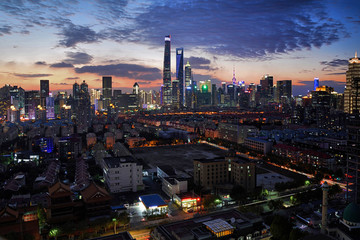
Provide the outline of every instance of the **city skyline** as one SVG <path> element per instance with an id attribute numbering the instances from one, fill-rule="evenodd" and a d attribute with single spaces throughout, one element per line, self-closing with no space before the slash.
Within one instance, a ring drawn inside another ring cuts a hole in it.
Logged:
<path id="1" fill-rule="evenodd" d="M 27 90 L 40 90 L 39 79 L 50 79 L 50 91 L 65 89 L 70 90 L 76 80 L 79 84 L 84 80 L 89 84 L 89 88 L 101 89 L 101 79 L 104 75 L 113 77 L 113 88 L 130 91 L 134 82 L 138 82 L 141 89 L 159 91 L 163 78 L 162 74 L 164 47 L 163 36 L 171 34 L 172 40 L 171 62 L 176 63 L 175 48 L 184 47 L 184 62 L 190 61 L 194 80 L 198 81 L 210 79 L 219 86 L 222 81 L 231 82 L 233 67 L 235 66 L 237 81 L 245 81 L 246 85 L 253 83 L 258 84 L 263 75 L 268 74 L 274 76 L 274 82 L 281 80 L 292 80 L 295 94 L 306 94 L 307 90 L 312 90 L 314 77 L 319 77 L 321 85 L 331 85 L 336 91 L 343 92 L 345 84 L 345 72 L 349 58 L 353 57 L 358 48 L 356 41 L 360 35 L 358 28 L 360 20 L 356 13 L 358 3 L 351 1 L 343 1 L 335 2 L 299 1 L 291 3 L 287 1 L 265 2 L 229 2 L 225 3 L 176 1 L 146 2 L 139 1 L 117 4 L 110 1 L 98 1 L 90 3 L 85 1 L 71 2 L 48 1 L 44 3 L 24 2 L 18 3 L 10 2 L 0 3 L 1 20 L 0 31 L 0 44 L 3 54 L 0 64 L 0 83 L 20 86 Z M 174 63 L 171 67 L 172 79 L 175 79 L 176 67 Z M 167 15 L 161 14 L 164 10 L 174 16 L 169 20 Z M 104 12 L 109 13 L 105 18 Z"/>

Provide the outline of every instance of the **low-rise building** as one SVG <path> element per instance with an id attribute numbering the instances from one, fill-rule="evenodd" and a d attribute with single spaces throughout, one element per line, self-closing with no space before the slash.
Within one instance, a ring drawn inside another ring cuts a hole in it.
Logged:
<path id="1" fill-rule="evenodd" d="M 167 178 L 162 178 L 162 189 L 166 195 L 170 197 L 171 198 L 176 194 L 184 193 L 187 192 L 188 183 L 186 179 L 177 178 L 173 178 L 165 177 Z"/>
<path id="2" fill-rule="evenodd" d="M 270 152 L 271 152 L 272 148 L 272 142 L 267 141 L 259 138 L 255 138 L 249 137 L 251 138 L 246 138 L 244 143 L 246 147 L 250 148 L 251 149 L 256 151 L 261 152 L 265 155 Z"/>
<path id="3" fill-rule="evenodd" d="M 86 187 L 86 188 L 81 191 L 81 194 L 84 204 L 85 211 L 88 218 L 103 217 L 109 217 L 110 215 L 110 203 L 111 197 L 107 191 L 103 188 L 100 187 L 93 182 Z"/>
<path id="4" fill-rule="evenodd" d="M 221 188 L 221 186 L 224 186 L 229 183 L 233 185 L 239 185 L 243 187 L 246 191 L 252 191 L 256 186 L 256 179 L 255 164 L 244 158 L 220 158 L 208 159 L 194 159 L 194 183 L 207 189 Z"/>
<path id="5" fill-rule="evenodd" d="M 269 239 L 271 235 L 269 227 L 264 224 L 261 218 L 249 213 L 241 213 L 236 210 L 229 210 L 225 211 L 217 212 L 206 215 L 176 222 L 172 222 L 161 225 L 155 228 L 151 235 L 152 239 L 159 240 L 188 239 L 200 239 L 204 240 L 219 239 Z"/>
<path id="6" fill-rule="evenodd" d="M 103 163 L 103 172 L 106 184 L 108 188 L 111 193 L 124 192 L 130 191 L 135 192 L 143 189 L 142 171 L 143 167 L 134 157 L 130 156 L 125 156 L 121 157 L 108 157 L 104 158 Z"/>
<path id="7" fill-rule="evenodd" d="M 253 137 L 257 135 L 258 134 L 258 130 L 256 127 L 252 126 L 243 125 L 227 123 L 219 123 L 218 130 L 218 137 L 222 139 L 226 140 L 240 144 L 244 142 L 247 137 Z"/>

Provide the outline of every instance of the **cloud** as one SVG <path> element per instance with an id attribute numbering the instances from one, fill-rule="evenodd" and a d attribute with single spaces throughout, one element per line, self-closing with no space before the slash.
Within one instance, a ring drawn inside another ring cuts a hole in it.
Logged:
<path id="1" fill-rule="evenodd" d="M 120 35 L 120 39 L 128 34 L 132 36 L 138 36 L 138 40 L 158 44 L 162 41 L 162 37 L 153 37 L 171 34 L 176 43 L 181 43 L 185 48 L 197 47 L 214 54 L 235 56 L 239 58 L 260 58 L 305 49 L 317 48 L 334 43 L 342 37 L 346 37 L 347 33 L 343 24 L 336 20 L 329 18 L 325 4 L 320 1 L 303 0 L 297 1 L 279 0 L 275 2 L 266 0 L 250 1 L 229 0 L 225 2 L 213 1 L 179 1 L 166 0 L 155 2 L 145 8 L 144 12 L 137 14 L 134 20 L 136 28 L 132 33 L 124 33 Z M 171 21 L 169 21 L 169 15 L 163 13 L 171 13 Z"/>
<path id="2" fill-rule="evenodd" d="M 347 60 L 339 59 L 334 59 L 331 61 L 321 61 L 320 64 L 324 66 L 322 69 L 322 71 L 331 71 L 342 70 L 346 70 L 349 63 Z"/>
<path id="3" fill-rule="evenodd" d="M 17 73 L 13 73 L 13 75 L 17 77 L 30 78 L 35 78 L 44 77 L 53 76 L 53 74 L 25 74 Z"/>
<path id="4" fill-rule="evenodd" d="M 147 81 L 139 81 L 141 82 L 136 82 L 140 85 L 139 86 L 143 85 L 147 85 L 153 83 L 149 81 L 145 82 Z"/>
<path id="5" fill-rule="evenodd" d="M 51 83 L 51 85 L 69 85 L 71 84 L 65 83 Z"/>
<path id="6" fill-rule="evenodd" d="M 5 34 L 11 34 L 11 31 L 12 27 L 8 25 L 3 25 L 1 26 L 0 27 L 0 36 L 3 36 Z"/>
<path id="7" fill-rule="evenodd" d="M 188 60 L 190 64 L 192 69 L 199 69 L 212 70 L 216 70 L 216 68 L 212 68 L 210 67 L 211 61 L 208 59 L 201 57 L 195 57 L 191 56 L 190 58 L 186 58 L 184 59 L 184 63 L 187 63 Z"/>
<path id="8" fill-rule="evenodd" d="M 35 62 L 35 65 L 46 65 L 48 64 L 44 61 L 39 61 Z"/>
<path id="9" fill-rule="evenodd" d="M 312 91 L 314 86 L 314 81 L 311 81 L 305 80 L 303 81 L 298 81 L 297 83 L 293 84 L 293 95 L 305 95 L 308 91 Z M 320 83 L 319 81 L 320 86 L 327 85 L 325 86 L 333 87 L 335 91 L 342 93 L 344 91 L 345 83 L 346 82 L 341 82 L 333 80 L 321 80 L 320 78 Z"/>
<path id="10" fill-rule="evenodd" d="M 51 68 L 72 68 L 75 66 L 71 65 L 73 64 L 62 62 L 58 63 L 55 63 L 50 65 Z"/>
<path id="11" fill-rule="evenodd" d="M 344 75 L 347 73 L 345 72 L 336 72 L 334 73 L 329 73 L 324 75 Z"/>
<path id="12" fill-rule="evenodd" d="M 80 78 L 78 77 L 67 77 L 69 78 L 65 78 L 65 80 L 76 80 Z"/>
<path id="13" fill-rule="evenodd" d="M 131 79 L 146 80 L 150 81 L 155 80 L 163 78 L 162 77 L 160 69 L 147 67 L 141 65 L 120 63 L 122 64 L 104 65 L 88 66 L 84 66 L 80 68 L 75 68 L 76 73 L 94 73 L 100 75 L 100 76 L 109 75 L 120 77 L 133 78 Z"/>
<path id="14" fill-rule="evenodd" d="M 17 28 L 17 33 L 25 33 L 36 26 L 58 28 L 60 37 L 59 46 L 71 48 L 83 43 L 96 43 L 102 40 L 137 42 L 154 46 L 159 46 L 163 44 L 163 36 L 171 34 L 173 38 L 173 43 L 186 49 L 197 48 L 215 55 L 226 55 L 238 58 L 249 58 L 266 59 L 277 55 L 305 49 L 318 48 L 322 46 L 332 44 L 342 38 L 350 36 L 345 26 L 339 21 L 329 16 L 327 3 L 323 1 L 309 0 L 290 1 L 286 0 L 260 0 L 256 1 L 246 0 L 241 1 L 237 0 L 217 1 L 206 0 L 200 1 L 175 1 L 171 0 L 153 1 L 136 1 L 96 0 L 89 9 L 81 1 L 62 1 L 58 0 L 38 1 L 32 0 L 26 1 L 15 0 L 11 1 L 0 1 L 0 13 L 10 16 L 22 24 L 12 25 L 7 24 L 0 28 L 0 34 L 9 34 Z M 81 17 L 81 22 L 89 20 L 89 25 L 80 25 L 76 21 Z M 208 69 L 200 65 L 200 69 Z M 76 14 L 80 17 L 71 17 Z M 358 21 L 358 18 L 350 20 Z"/>
<path id="15" fill-rule="evenodd" d="M 67 52 L 66 55 L 67 55 L 67 59 L 64 60 L 64 62 L 72 64 L 85 64 L 90 63 L 93 59 L 94 58 L 90 55 L 84 52 Z"/>
<path id="16" fill-rule="evenodd" d="M 89 27 L 86 26 L 76 25 L 72 23 L 68 23 L 62 30 L 60 34 L 63 38 L 59 42 L 60 45 L 66 47 L 74 47 L 79 43 L 93 43 L 98 42 L 101 36 L 101 35 L 97 33 Z"/>

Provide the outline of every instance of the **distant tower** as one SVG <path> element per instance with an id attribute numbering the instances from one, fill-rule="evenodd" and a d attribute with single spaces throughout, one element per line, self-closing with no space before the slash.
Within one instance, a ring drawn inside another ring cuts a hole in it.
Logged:
<path id="1" fill-rule="evenodd" d="M 178 81 L 179 95 L 179 105 L 182 106 L 184 105 L 183 101 L 184 97 L 184 65 L 183 60 L 184 52 L 183 48 L 176 48 L 176 78 L 179 82 Z"/>
<path id="2" fill-rule="evenodd" d="M 133 86 L 133 94 L 137 94 L 138 96 L 139 92 L 139 86 L 137 82 L 135 82 L 135 84 Z"/>
<path id="3" fill-rule="evenodd" d="M 171 36 L 169 35 L 165 37 L 165 44 L 164 57 L 163 76 L 163 84 L 162 93 L 163 105 L 171 105 L 172 101 L 171 79 Z"/>
<path id="4" fill-rule="evenodd" d="M 316 91 L 316 88 L 319 87 L 319 79 L 320 78 L 316 77 L 314 79 L 314 87 L 313 91 Z"/>
<path id="5" fill-rule="evenodd" d="M 358 57 L 356 51 L 355 56 L 355 57 L 350 59 L 349 62 L 348 69 L 346 73 L 346 85 L 344 93 L 344 112 L 352 114 L 353 113 L 360 110 L 360 61 Z"/>
<path id="6" fill-rule="evenodd" d="M 46 97 L 49 97 L 49 80 L 40 80 L 40 105 L 43 107 L 47 106 L 46 105 Z"/>
<path id="7" fill-rule="evenodd" d="M 104 76 L 102 79 L 103 97 L 104 103 L 104 107 L 106 110 L 109 105 L 110 105 L 112 96 L 112 77 L 108 76 Z"/>
<path id="8" fill-rule="evenodd" d="M 322 234 L 326 234 L 327 223 L 327 219 L 328 201 L 328 196 L 329 186 L 326 181 L 325 181 L 323 185 L 321 187 L 323 192 L 322 209 L 322 217 L 321 232 Z"/>
<path id="9" fill-rule="evenodd" d="M 235 72 L 235 66 L 233 69 L 233 78 L 232 79 L 233 85 L 236 85 L 236 81 Z"/>

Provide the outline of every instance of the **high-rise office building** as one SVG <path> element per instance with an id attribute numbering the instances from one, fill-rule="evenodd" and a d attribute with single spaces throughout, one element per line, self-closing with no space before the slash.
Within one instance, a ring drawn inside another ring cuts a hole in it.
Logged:
<path id="1" fill-rule="evenodd" d="M 163 75 L 163 80 L 162 95 L 163 105 L 171 105 L 172 101 L 171 79 L 171 37 L 170 35 L 165 37 L 165 45 L 164 56 Z"/>
<path id="2" fill-rule="evenodd" d="M 50 93 L 49 97 L 46 98 L 46 119 L 54 119 L 55 117 L 54 100 L 54 99 Z"/>
<path id="3" fill-rule="evenodd" d="M 46 105 L 46 97 L 50 96 L 49 95 L 49 80 L 40 80 L 40 105 L 43 107 L 47 106 Z"/>
<path id="4" fill-rule="evenodd" d="M 353 113 L 360 110 L 360 61 L 358 57 L 357 58 L 357 53 L 355 53 L 355 57 L 350 59 L 349 62 L 348 69 L 346 73 L 346 85 L 344 93 L 344 112 L 349 113 Z"/>
<path id="5" fill-rule="evenodd" d="M 136 81 L 133 86 L 133 94 L 139 94 L 139 85 Z"/>
<path id="6" fill-rule="evenodd" d="M 314 79 L 314 87 L 313 91 L 316 91 L 316 88 L 319 87 L 319 79 L 320 78 L 316 77 Z"/>
<path id="7" fill-rule="evenodd" d="M 187 107 L 191 107 L 191 97 L 192 93 L 191 80 L 191 66 L 189 62 L 189 60 L 185 66 L 185 106 Z"/>
<path id="8" fill-rule="evenodd" d="M 25 113 L 27 118 L 31 120 L 35 119 L 36 115 L 36 109 L 39 104 L 40 106 L 40 92 L 38 91 L 26 91 L 25 94 Z"/>
<path id="9" fill-rule="evenodd" d="M 74 99 L 78 99 L 80 95 L 80 88 L 79 84 L 75 82 L 73 85 L 73 97 Z"/>
<path id="10" fill-rule="evenodd" d="M 347 130 L 348 134 L 347 145 L 347 188 L 351 191 L 347 191 L 348 195 L 348 202 L 355 202 L 360 205 L 360 177 L 359 173 L 360 169 L 360 140 L 359 142 L 360 136 L 360 114 L 355 109 L 353 114 L 349 115 L 348 119 Z"/>
<path id="11" fill-rule="evenodd" d="M 179 93 L 179 101 L 180 99 L 179 105 L 182 106 L 184 105 L 184 65 L 183 60 L 184 52 L 183 48 L 176 48 L 176 79 L 180 82 L 178 83 Z"/>
<path id="12" fill-rule="evenodd" d="M 265 74 L 260 81 L 261 88 L 262 94 L 263 97 L 269 99 L 273 99 L 273 93 L 274 95 L 273 88 L 273 76 L 268 75 L 270 74 Z"/>
<path id="13" fill-rule="evenodd" d="M 103 96 L 104 106 L 105 109 L 110 105 L 112 96 L 112 77 L 108 76 L 104 76 L 102 79 Z"/>
<path id="14" fill-rule="evenodd" d="M 180 90 L 179 81 L 178 79 L 174 79 L 172 82 L 172 106 L 178 108 L 180 107 Z"/>
<path id="15" fill-rule="evenodd" d="M 276 92 L 276 101 L 280 103 L 281 102 L 285 101 L 286 103 L 290 103 L 292 95 L 292 80 L 280 80 L 282 81 L 277 81 Z"/>
<path id="16" fill-rule="evenodd" d="M 24 115 L 25 113 L 25 90 L 22 88 L 17 86 L 13 86 L 12 88 L 11 86 L 9 93 L 10 93 L 10 97 L 11 103 L 16 109 L 20 111 L 20 115 Z"/>
<path id="17" fill-rule="evenodd" d="M 101 90 L 95 89 L 91 89 L 90 100 L 92 105 L 95 104 L 95 100 L 99 100 L 101 96 Z"/>

